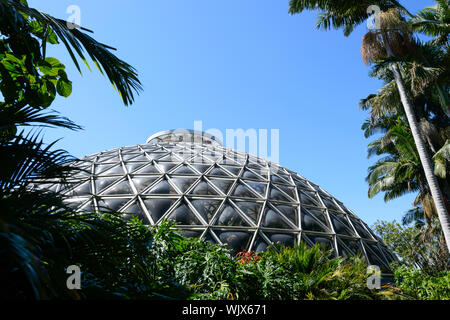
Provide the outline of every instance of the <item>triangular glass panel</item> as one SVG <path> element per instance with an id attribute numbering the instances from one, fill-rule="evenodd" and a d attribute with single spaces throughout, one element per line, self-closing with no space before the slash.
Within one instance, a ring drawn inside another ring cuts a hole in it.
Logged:
<path id="1" fill-rule="evenodd" d="M 274 174 L 272 174 L 271 177 L 271 181 L 275 183 L 285 184 L 289 184 L 289 180 L 287 180 L 287 181 Z"/>
<path id="2" fill-rule="evenodd" d="M 211 165 L 199 164 L 194 164 L 192 165 L 198 172 L 202 173 L 207 172 L 205 171 L 211 167 Z"/>
<path id="3" fill-rule="evenodd" d="M 191 192 L 191 194 L 200 195 L 218 195 L 218 194 L 211 185 L 210 185 L 205 181 L 202 180 Z"/>
<path id="4" fill-rule="evenodd" d="M 307 182 L 300 179 L 294 179 L 294 183 L 295 183 L 297 187 L 308 189 L 310 189 L 310 187 L 307 183 Z"/>
<path id="5" fill-rule="evenodd" d="M 231 166 L 222 166 L 223 168 L 227 170 L 234 175 L 237 176 L 241 170 L 241 167 Z"/>
<path id="6" fill-rule="evenodd" d="M 220 205 L 222 201 L 220 200 L 216 200 L 196 199 L 189 199 L 191 203 L 197 211 L 204 219 L 205 221 L 210 222 L 214 215 L 217 209 Z"/>
<path id="7" fill-rule="evenodd" d="M 286 229 L 293 229 L 282 217 L 281 215 L 274 210 L 270 208 L 266 208 L 262 219 L 262 226 L 265 227 L 269 228 Z"/>
<path id="8" fill-rule="evenodd" d="M 271 243 L 279 243 L 286 246 L 291 247 L 295 245 L 297 237 L 295 234 L 280 233 L 270 232 L 264 232 L 265 235 L 270 239 Z"/>
<path id="9" fill-rule="evenodd" d="M 342 239 L 338 238 L 340 242 L 341 240 L 347 248 L 348 249 L 349 249 L 351 254 L 354 256 L 359 255 L 363 256 L 361 246 L 358 240 Z"/>
<path id="10" fill-rule="evenodd" d="M 123 213 L 125 213 L 125 219 L 130 219 L 134 217 L 139 219 L 142 220 L 143 224 L 146 225 L 150 224 L 150 222 L 147 217 L 138 201 L 135 201 L 129 206 L 125 209 L 124 208 Z"/>
<path id="11" fill-rule="evenodd" d="M 252 250 L 256 252 L 262 252 L 266 250 L 269 245 L 261 236 L 257 235 L 253 244 Z"/>
<path id="12" fill-rule="evenodd" d="M 250 168 L 256 169 L 259 170 L 265 168 L 264 165 L 265 164 L 260 164 L 253 162 L 248 161 L 250 162 L 246 165 Z"/>
<path id="13" fill-rule="evenodd" d="M 314 208 L 309 208 L 307 209 L 303 208 L 301 209 L 312 215 L 314 218 L 318 219 L 321 223 L 329 228 L 329 223 L 325 212 L 324 209 L 322 210 Z"/>
<path id="14" fill-rule="evenodd" d="M 98 177 L 94 179 L 96 194 L 98 194 L 116 182 L 120 179 L 123 179 L 120 177 L 102 177 L 98 178 Z"/>
<path id="15" fill-rule="evenodd" d="M 240 215 L 231 204 L 227 203 L 226 205 L 221 208 L 217 218 L 214 223 L 214 225 L 221 226 L 249 226 L 249 225 Z"/>
<path id="16" fill-rule="evenodd" d="M 139 156 L 141 154 L 139 153 L 128 153 L 126 154 L 122 153 L 122 160 L 124 161 L 128 161 L 133 160 Z"/>
<path id="17" fill-rule="evenodd" d="M 370 239 L 372 240 L 370 233 L 369 233 L 361 222 L 355 218 L 351 217 L 349 217 L 358 234 L 361 238 Z"/>
<path id="18" fill-rule="evenodd" d="M 153 152 L 151 153 L 146 153 L 147 158 L 151 159 L 152 160 L 158 160 L 163 157 L 168 153 L 166 152 Z"/>
<path id="19" fill-rule="evenodd" d="M 95 164 L 94 174 L 98 175 L 107 170 L 111 168 L 116 165 L 106 164 Z"/>
<path id="20" fill-rule="evenodd" d="M 128 173 L 134 173 L 134 171 L 136 171 L 141 168 L 148 163 L 144 162 L 137 163 L 129 162 L 124 164 L 126 168 Z"/>
<path id="21" fill-rule="evenodd" d="M 198 164 L 196 163 L 200 164 L 204 164 L 213 163 L 212 161 L 206 158 L 204 158 L 200 156 L 198 156 L 194 157 L 191 161 L 192 162 Z"/>
<path id="22" fill-rule="evenodd" d="M 110 154 L 111 155 L 102 155 L 97 158 L 97 162 L 107 163 L 108 162 L 114 162 L 112 163 L 119 161 L 118 157 Z"/>
<path id="23" fill-rule="evenodd" d="M 131 188 L 129 183 L 127 179 L 123 181 L 122 181 L 103 192 L 102 195 L 124 195 L 133 194 L 132 188 Z"/>
<path id="24" fill-rule="evenodd" d="M 328 232 L 327 228 L 314 217 L 315 216 L 310 215 L 308 211 L 302 208 L 302 213 L 301 217 L 302 223 L 302 230 L 310 231 L 323 232 Z"/>
<path id="25" fill-rule="evenodd" d="M 294 195 L 295 189 L 294 187 L 289 187 L 285 186 L 277 185 L 277 188 L 284 192 L 285 193 L 292 198 L 293 201 L 295 198 L 295 193 Z"/>
<path id="26" fill-rule="evenodd" d="M 211 178 L 210 180 L 214 186 L 215 186 L 220 190 L 226 195 L 227 195 L 230 190 L 230 189 L 234 182 L 234 180 L 220 179 L 215 179 Z"/>
<path id="27" fill-rule="evenodd" d="M 145 191 L 144 194 L 155 194 L 161 195 L 178 194 L 178 192 L 169 184 L 167 180 L 162 180 L 162 181 L 153 186 L 150 190 Z"/>
<path id="28" fill-rule="evenodd" d="M 174 184 L 179 188 L 182 193 L 185 193 L 197 180 L 197 178 L 174 177 L 171 178 L 171 179 Z"/>
<path id="29" fill-rule="evenodd" d="M 231 194 L 236 197 L 247 198 L 257 198 L 258 196 L 244 185 L 240 183 L 238 183 L 238 184 L 234 190 L 235 191 Z"/>
<path id="30" fill-rule="evenodd" d="M 168 210 L 176 200 L 177 199 L 157 199 L 151 198 L 153 199 L 144 199 L 144 203 L 154 222 L 155 223 L 157 223 L 160 219 Z"/>
<path id="31" fill-rule="evenodd" d="M 308 238 L 315 244 L 318 244 L 322 246 L 325 250 L 329 250 L 334 248 L 335 247 L 331 244 L 333 243 L 330 237 L 308 234 Z"/>
<path id="32" fill-rule="evenodd" d="M 228 177 L 231 176 L 222 169 L 218 167 L 216 167 L 207 174 L 210 176 L 223 176 Z"/>
<path id="33" fill-rule="evenodd" d="M 239 163 L 227 157 L 225 157 L 225 158 L 218 161 L 219 164 L 232 165 L 239 165 Z"/>
<path id="34" fill-rule="evenodd" d="M 135 174 L 159 174 L 160 172 L 155 166 L 151 164 L 151 165 L 145 167 L 136 171 Z"/>
<path id="35" fill-rule="evenodd" d="M 78 186 L 72 190 L 73 195 L 78 196 L 85 196 L 90 195 L 92 194 L 91 190 L 91 186 L 90 181 L 88 181 Z"/>
<path id="36" fill-rule="evenodd" d="M 340 218 L 335 214 L 329 212 L 329 215 L 331 220 L 333 224 L 334 229 L 337 234 L 341 234 L 351 236 L 355 236 L 355 235 L 348 223 L 345 219 L 346 218 Z"/>
<path id="37" fill-rule="evenodd" d="M 86 204 L 84 205 L 80 211 L 84 212 L 85 213 L 94 213 L 95 211 L 95 209 L 94 204 L 92 200 L 91 200 Z"/>
<path id="38" fill-rule="evenodd" d="M 166 155 L 165 156 L 160 158 L 160 159 L 157 160 L 159 161 L 166 161 L 171 162 L 180 161 L 180 159 L 175 156 L 171 153 Z"/>
<path id="39" fill-rule="evenodd" d="M 269 199 L 272 200 L 283 201 L 288 202 L 292 202 L 292 200 L 291 200 L 285 196 L 282 192 L 277 189 L 272 185 L 271 186 L 269 194 Z"/>
<path id="40" fill-rule="evenodd" d="M 265 197 L 266 192 L 267 184 L 263 183 L 260 183 L 252 181 L 245 181 L 247 185 L 248 185 L 254 190 L 262 197 Z"/>
<path id="41" fill-rule="evenodd" d="M 234 202 L 245 215 L 251 220 L 255 223 L 257 222 L 260 215 L 263 204 L 262 203 L 243 201 L 234 201 Z"/>
<path id="42" fill-rule="evenodd" d="M 196 175 L 196 173 L 186 165 L 183 165 L 172 172 L 172 174 L 176 174 L 191 175 Z"/>
<path id="43" fill-rule="evenodd" d="M 138 192 L 139 194 L 149 186 L 155 182 L 158 178 L 159 177 L 145 177 L 135 176 L 131 178 Z"/>
<path id="44" fill-rule="evenodd" d="M 162 168 L 163 172 L 168 172 L 174 167 L 178 165 L 178 163 L 168 162 L 157 162 L 158 165 Z"/>
<path id="45" fill-rule="evenodd" d="M 242 175 L 243 178 L 258 180 L 262 180 L 261 177 L 260 177 L 254 173 L 247 169 L 246 168 Z"/>
<path id="46" fill-rule="evenodd" d="M 180 224 L 181 225 L 202 225 L 200 221 L 195 215 L 184 201 L 168 216 L 168 219 L 170 219 Z"/>
<path id="47" fill-rule="evenodd" d="M 131 198 L 111 199 L 104 199 L 104 198 L 98 201 L 98 208 L 100 212 L 108 212 L 110 211 L 115 212 L 119 212 L 119 211 Z"/>
<path id="48" fill-rule="evenodd" d="M 211 243 L 216 244 L 217 242 L 211 233 L 211 231 L 207 231 L 203 237 L 203 238 L 206 242 L 210 242 Z"/>
<path id="49" fill-rule="evenodd" d="M 283 213 L 285 217 L 289 219 L 294 225 L 298 225 L 298 219 L 297 208 L 292 206 L 280 205 L 276 205 L 276 208 Z"/>
<path id="50" fill-rule="evenodd" d="M 302 189 L 298 189 L 298 194 L 300 201 L 301 204 L 303 205 L 318 206 L 320 205 L 314 192 L 310 192 Z"/>
<path id="51" fill-rule="evenodd" d="M 199 238 L 203 232 L 202 230 L 180 230 L 180 232 L 183 237 L 190 238 Z"/>
<path id="52" fill-rule="evenodd" d="M 76 209 L 85 203 L 87 199 L 77 198 L 69 198 L 64 200 L 64 204 L 68 206 L 73 209 Z"/>
<path id="53" fill-rule="evenodd" d="M 120 165 L 114 166 L 114 167 L 100 173 L 99 175 L 123 175 L 125 174 L 123 170 L 122 165 L 118 164 Z"/>
<path id="54" fill-rule="evenodd" d="M 326 197 L 322 197 L 322 200 L 327 208 L 330 209 L 334 210 L 341 211 L 341 210 L 334 202 L 331 198 Z"/>
<path id="55" fill-rule="evenodd" d="M 217 235 L 222 243 L 227 245 L 235 253 L 243 251 L 248 251 L 249 244 L 252 234 L 247 232 L 231 231 L 223 231 L 213 230 Z"/>
<path id="56" fill-rule="evenodd" d="M 364 243 L 364 245 L 368 258 L 370 264 L 379 266 L 381 270 L 385 272 L 390 272 L 389 267 L 382 257 L 380 252 L 378 248 L 377 247 L 375 253 L 374 250 L 374 246 L 370 244 L 366 243 Z"/>

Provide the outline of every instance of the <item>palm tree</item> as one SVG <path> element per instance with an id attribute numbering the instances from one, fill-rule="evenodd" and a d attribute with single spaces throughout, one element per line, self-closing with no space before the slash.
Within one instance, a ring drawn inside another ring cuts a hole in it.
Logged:
<path id="1" fill-rule="evenodd" d="M 327 29 L 334 28 L 343 28 L 346 36 L 350 34 L 356 26 L 367 20 L 371 15 L 367 8 L 377 4 L 381 11 L 381 17 L 380 29 L 369 32 L 363 39 L 363 57 L 368 64 L 383 58 L 391 58 L 392 62 L 390 66 L 393 73 L 402 104 L 419 154 L 421 163 L 435 204 L 446 241 L 448 250 L 450 251 L 450 217 L 447 211 L 442 193 L 438 185 L 437 179 L 433 172 L 431 160 L 419 128 L 419 124 L 414 113 L 414 109 L 407 91 L 403 76 L 395 59 L 397 56 L 401 56 L 411 48 L 412 35 L 405 21 L 401 15 L 402 12 L 412 16 L 398 1 L 392 0 L 365 1 L 357 0 L 348 1 L 336 0 L 290 0 L 290 14 L 300 13 L 304 10 L 320 10 L 317 26 Z"/>
<path id="2" fill-rule="evenodd" d="M 386 202 L 408 193 L 420 191 L 413 205 L 422 207 L 423 216 L 429 227 L 432 219 L 436 214 L 436 210 L 429 191 L 416 147 L 410 131 L 401 120 L 397 120 L 397 123 L 389 130 L 385 136 L 372 142 L 369 146 L 369 155 L 378 155 L 389 154 L 378 161 L 369 168 L 369 174 L 367 178 L 369 185 L 369 197 L 372 198 L 381 191 L 385 192 L 384 198 Z"/>

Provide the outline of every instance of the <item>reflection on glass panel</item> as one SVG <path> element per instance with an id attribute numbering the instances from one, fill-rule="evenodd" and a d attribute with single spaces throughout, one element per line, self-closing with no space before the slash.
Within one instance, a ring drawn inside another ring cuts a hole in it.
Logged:
<path id="1" fill-rule="evenodd" d="M 171 180 L 183 193 L 187 191 L 197 180 L 197 178 L 193 178 L 177 177 L 173 177 Z"/>
<path id="2" fill-rule="evenodd" d="M 117 212 L 131 199 L 129 198 L 122 198 L 120 199 L 103 199 L 98 201 L 98 205 L 99 211 L 104 211 L 109 212 L 107 211 Z"/>
<path id="3" fill-rule="evenodd" d="M 256 198 L 258 197 L 245 186 L 239 183 L 235 189 L 233 193 L 233 196 L 237 197 L 248 198 Z"/>
<path id="4" fill-rule="evenodd" d="M 260 203 L 244 201 L 235 201 L 235 204 L 239 207 L 242 212 L 254 222 L 256 223 L 259 218 L 260 212 L 261 214 L 262 204 Z"/>
<path id="5" fill-rule="evenodd" d="M 230 204 L 226 204 L 220 211 L 218 217 L 215 222 L 214 224 L 220 226 L 248 226 L 248 224 Z"/>
<path id="6" fill-rule="evenodd" d="M 173 220 L 181 225 L 201 225 L 200 221 L 199 220 L 195 215 L 189 208 L 186 203 L 183 203 L 177 207 L 169 216 L 169 219 Z"/>
<path id="7" fill-rule="evenodd" d="M 210 222 L 215 213 L 217 209 L 220 205 L 222 201 L 221 200 L 217 200 L 195 199 L 190 199 L 191 204 L 194 206 L 197 211 L 205 220 L 205 221 Z"/>
<path id="8" fill-rule="evenodd" d="M 191 193 L 197 195 L 216 195 L 218 194 L 214 189 L 213 187 L 209 185 L 206 181 L 201 181 L 194 189 Z"/>
<path id="9" fill-rule="evenodd" d="M 175 201 L 174 199 L 145 199 L 144 202 L 151 216 L 155 223 L 163 216 Z"/>
<path id="10" fill-rule="evenodd" d="M 265 235 L 269 238 L 272 243 L 280 243 L 280 244 L 288 246 L 293 247 L 296 242 L 296 240 L 297 236 L 293 234 L 272 233 L 271 233 L 265 232 Z"/>
<path id="11" fill-rule="evenodd" d="M 263 227 L 271 228 L 288 229 L 292 229 L 292 227 L 287 224 L 284 220 L 279 213 L 275 212 L 273 209 L 266 208 L 265 211 L 262 224 Z"/>
<path id="12" fill-rule="evenodd" d="M 133 192 L 129 184 L 128 180 L 123 180 L 125 181 L 120 182 L 112 187 L 103 192 L 102 195 L 120 195 L 127 194 L 125 195 L 132 194 L 133 194 Z"/>
<path id="13" fill-rule="evenodd" d="M 307 210 L 302 209 L 302 228 L 303 230 L 321 232 L 327 232 L 328 230 L 316 219 L 306 211 Z"/>
<path id="14" fill-rule="evenodd" d="M 219 238 L 222 243 L 227 244 L 230 249 L 237 253 L 238 252 L 246 250 L 247 247 L 250 239 L 251 238 L 251 234 L 246 232 L 232 231 L 229 232 L 215 231 Z"/>
<path id="15" fill-rule="evenodd" d="M 134 185 L 139 193 L 146 189 L 149 186 L 154 183 L 157 179 L 157 177 L 133 177 L 132 180 L 134 184 Z"/>
<path id="16" fill-rule="evenodd" d="M 167 180 L 164 180 L 158 183 L 149 190 L 143 193 L 146 194 L 158 194 L 162 195 L 167 194 L 177 194 L 176 190 L 169 184 Z"/>

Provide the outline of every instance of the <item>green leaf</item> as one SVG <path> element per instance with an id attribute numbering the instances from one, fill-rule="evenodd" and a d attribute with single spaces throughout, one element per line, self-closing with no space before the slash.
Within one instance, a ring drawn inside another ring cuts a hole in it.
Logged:
<path id="1" fill-rule="evenodd" d="M 39 64 L 39 70 L 46 75 L 51 76 L 53 77 L 58 75 L 60 70 L 64 70 L 66 68 L 65 67 L 58 59 L 50 57 L 46 57 L 45 61 L 41 61 Z"/>
<path id="2" fill-rule="evenodd" d="M 62 79 L 59 79 L 57 83 L 57 91 L 60 96 L 67 97 L 72 93 L 72 82 L 70 81 L 66 81 Z"/>

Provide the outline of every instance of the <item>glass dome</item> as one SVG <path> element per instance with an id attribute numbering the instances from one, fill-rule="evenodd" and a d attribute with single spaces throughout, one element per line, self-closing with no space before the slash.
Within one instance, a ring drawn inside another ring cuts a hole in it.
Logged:
<path id="1" fill-rule="evenodd" d="M 236 252 L 249 250 L 264 251 L 270 243 L 279 242 L 291 246 L 304 240 L 309 246 L 319 243 L 334 250 L 336 256 L 354 255 L 361 253 L 370 264 L 377 265 L 384 270 L 389 270 L 388 264 L 396 258 L 366 224 L 343 204 L 317 185 L 288 169 L 245 153 L 223 148 L 220 142 L 213 137 L 185 129 L 185 139 L 180 139 L 180 134 L 168 131 L 157 134 L 149 138 L 146 144 L 124 147 L 88 156 L 73 164 L 85 170 L 71 176 L 65 184 L 48 182 L 44 187 L 56 191 L 60 190 L 65 194 L 67 203 L 80 211 L 103 211 L 110 210 L 122 212 L 126 219 L 135 216 L 143 220 L 145 224 L 157 225 L 164 219 L 171 219 L 177 222 L 183 234 L 189 237 L 200 237 L 212 242 L 225 244 Z"/>

